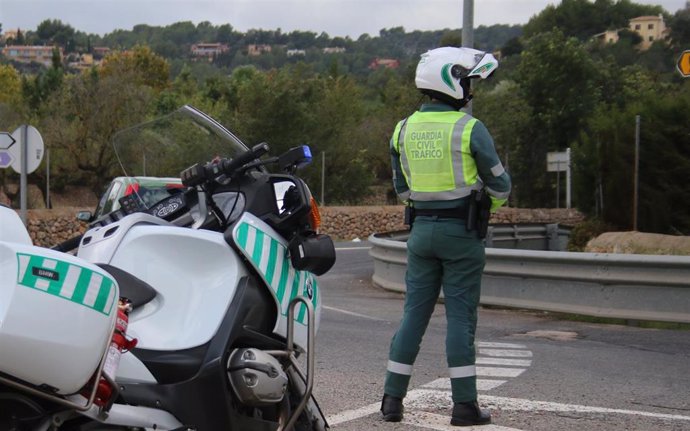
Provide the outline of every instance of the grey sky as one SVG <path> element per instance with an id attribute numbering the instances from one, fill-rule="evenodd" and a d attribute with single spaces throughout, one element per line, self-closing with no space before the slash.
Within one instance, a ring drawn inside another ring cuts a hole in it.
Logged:
<path id="1" fill-rule="evenodd" d="M 117 29 L 130 29 L 137 24 L 161 26 L 180 21 L 202 22 L 208 21 L 215 25 L 229 23 L 236 29 L 243 32 L 252 29 L 281 29 L 284 33 L 296 30 L 325 32 L 332 36 L 349 36 L 355 39 L 364 33 L 377 36 L 380 29 L 401 26 L 407 31 L 461 28 L 463 0 L 0 0 L 0 21 L 4 30 L 18 28 L 34 30 L 40 22 L 46 19 L 58 19 L 78 30 L 90 33 L 104 34 Z M 558 4 L 560 0 L 475 0 L 475 26 L 497 24 L 523 24 L 549 4 Z M 637 3 L 662 5 L 671 14 L 685 6 L 687 0 L 632 0 Z"/>

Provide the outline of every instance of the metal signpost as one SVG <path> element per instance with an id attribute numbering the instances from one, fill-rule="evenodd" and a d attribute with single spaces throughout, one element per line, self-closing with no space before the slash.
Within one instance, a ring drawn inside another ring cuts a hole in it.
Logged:
<path id="1" fill-rule="evenodd" d="M 16 172 L 21 174 L 20 185 L 20 215 L 22 220 L 26 225 L 27 195 L 27 175 L 37 169 L 40 164 L 43 157 L 44 149 L 44 145 L 42 137 L 35 127 L 27 125 L 22 125 L 13 132 L 11 134 L 7 132 L 0 132 L 0 168 L 6 168 L 11 167 Z"/>
<path id="2" fill-rule="evenodd" d="M 551 152 L 547 153 L 547 172 L 557 172 L 557 183 L 556 206 L 558 209 L 560 206 L 560 171 L 566 171 L 566 208 L 571 208 L 571 175 L 570 152 L 570 148 L 567 148 L 565 152 Z"/>

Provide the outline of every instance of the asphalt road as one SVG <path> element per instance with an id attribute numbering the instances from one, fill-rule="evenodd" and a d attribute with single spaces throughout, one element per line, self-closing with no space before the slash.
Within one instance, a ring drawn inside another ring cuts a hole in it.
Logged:
<path id="1" fill-rule="evenodd" d="M 478 380 L 480 405 L 492 411 L 493 424 L 475 429 L 482 430 L 690 430 L 690 331 L 660 330 L 556 320 L 540 312 L 481 308 L 479 315 L 478 340 Z M 377 288 L 371 282 L 373 267 L 366 243 L 337 243 L 337 263 L 329 273 L 319 278 L 324 306 L 317 341 L 317 362 L 315 395 L 334 430 L 440 430 L 457 429 L 449 426 L 451 404 L 445 359 L 445 321 L 443 304 L 438 304 L 427 331 L 415 368 L 405 406 L 405 422 L 397 424 L 383 422 L 378 412 L 390 339 L 397 328 L 403 304 L 403 296 Z"/>

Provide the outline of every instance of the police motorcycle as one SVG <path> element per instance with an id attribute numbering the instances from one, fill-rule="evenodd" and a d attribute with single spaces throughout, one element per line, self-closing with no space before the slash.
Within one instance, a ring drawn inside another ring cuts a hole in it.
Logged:
<path id="1" fill-rule="evenodd" d="M 171 195 L 148 207 L 136 189 L 120 199 L 120 208 L 93 223 L 81 239 L 76 256 L 34 246 L 15 211 L 0 206 L 0 430 L 35 431 L 176 430 L 218 431 L 241 430 L 325 430 L 329 427 L 313 396 L 314 344 L 320 318 L 321 299 L 316 277 L 328 271 L 336 261 L 332 239 L 317 233 L 319 212 L 306 184 L 294 172 L 312 159 L 308 147 L 295 147 L 279 157 L 260 158 L 269 151 L 266 143 L 249 148 L 219 123 L 193 107 L 185 106 L 167 116 L 120 132 L 113 138 L 116 155 L 126 175 L 165 175 L 189 165 L 189 160 L 213 160 L 184 168 L 180 175 L 186 188 L 171 190 Z M 281 173 L 269 173 L 269 165 L 277 165 Z"/>

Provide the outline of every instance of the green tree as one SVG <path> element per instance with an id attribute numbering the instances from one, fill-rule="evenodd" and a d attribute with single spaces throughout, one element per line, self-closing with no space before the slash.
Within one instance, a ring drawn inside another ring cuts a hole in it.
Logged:
<path id="1" fill-rule="evenodd" d="M 558 30 L 540 34 L 530 39 L 521 56 L 522 60 L 518 68 L 518 80 L 522 96 L 532 113 L 528 120 L 528 137 L 523 140 L 524 146 L 510 159 L 516 183 L 522 191 L 519 196 L 520 205 L 541 206 L 554 202 L 554 185 L 545 172 L 546 160 L 546 153 L 550 151 L 562 151 L 576 141 L 597 103 L 600 96 L 596 83 L 598 71 L 592 59 L 584 48 L 576 39 L 567 37 Z"/>
<path id="2" fill-rule="evenodd" d="M 530 149 L 530 126 L 531 108 L 522 96 L 520 88 L 514 81 L 503 80 L 491 90 L 485 91 L 478 91 L 473 104 L 473 114 L 485 124 L 492 136 L 498 154 L 508 171 L 512 174 L 514 165 Z M 519 201 L 522 194 L 522 188 L 520 183 L 514 185 L 511 202 Z M 482 89 L 479 84 L 477 89 Z"/>
<path id="3" fill-rule="evenodd" d="M 461 32 L 456 30 L 457 31 L 449 31 L 444 33 L 439 42 L 439 46 L 444 47 L 446 46 L 451 47 L 462 47 L 462 39 Z"/>
<path id="4" fill-rule="evenodd" d="M 74 42 L 75 32 L 74 28 L 67 24 L 62 23 L 60 20 L 44 20 L 37 26 L 36 34 L 40 43 L 49 44 L 56 44 L 65 47 L 69 53 L 74 46 Z"/>
<path id="5" fill-rule="evenodd" d="M 21 77 L 15 68 L 10 65 L 4 65 L 0 64 L 0 104 L 4 103 L 5 104 L 14 105 L 20 102 L 22 94 L 21 91 Z"/>
<path id="6" fill-rule="evenodd" d="M 51 95 L 59 90 L 62 86 L 64 78 L 64 70 L 59 59 L 59 51 L 56 56 L 56 50 L 53 51 L 52 65 L 48 70 L 42 70 L 37 76 L 27 76 L 25 74 L 22 78 L 22 95 L 28 106 L 32 112 L 39 112 L 42 108 L 44 103 Z"/>
<path id="7" fill-rule="evenodd" d="M 678 49 L 687 49 L 690 45 L 690 9 L 687 8 L 677 11 L 675 15 L 670 19 L 668 24 L 670 28 L 670 38 L 673 45 Z"/>
<path id="8" fill-rule="evenodd" d="M 272 154 L 277 155 L 294 146 L 305 144 L 310 145 L 316 157 L 325 151 L 328 175 L 326 183 L 326 192 L 329 202 L 355 202 L 365 194 L 373 176 L 367 160 L 366 142 L 361 139 L 360 126 L 363 116 L 363 108 L 359 88 L 351 78 L 343 77 L 334 78 L 316 74 L 304 63 L 291 67 L 264 72 L 251 67 L 239 68 L 233 72 L 229 89 L 224 90 L 225 108 L 221 114 L 221 120 L 250 146 L 263 141 L 270 143 Z M 320 168 L 313 167 L 304 171 L 303 175 L 312 185 L 320 183 Z"/>
<path id="9" fill-rule="evenodd" d="M 69 178 L 68 182 L 87 184 L 91 186 L 95 192 L 100 192 L 104 184 L 120 173 L 111 146 L 110 139 L 115 132 L 140 122 L 146 118 L 152 96 L 150 88 L 136 83 L 126 75 L 116 75 L 100 76 L 96 73 L 87 73 L 69 77 L 62 88 L 47 100 L 39 126 L 45 141 L 50 143 L 55 159 L 54 167 L 56 176 Z"/>
<path id="10" fill-rule="evenodd" d="M 166 60 L 152 51 L 149 47 L 138 45 L 130 51 L 116 52 L 107 56 L 104 60 L 101 66 L 101 73 L 104 77 L 120 75 L 127 76 L 135 81 L 138 85 L 146 85 L 158 91 L 167 87 L 169 83 L 169 65 Z"/>

